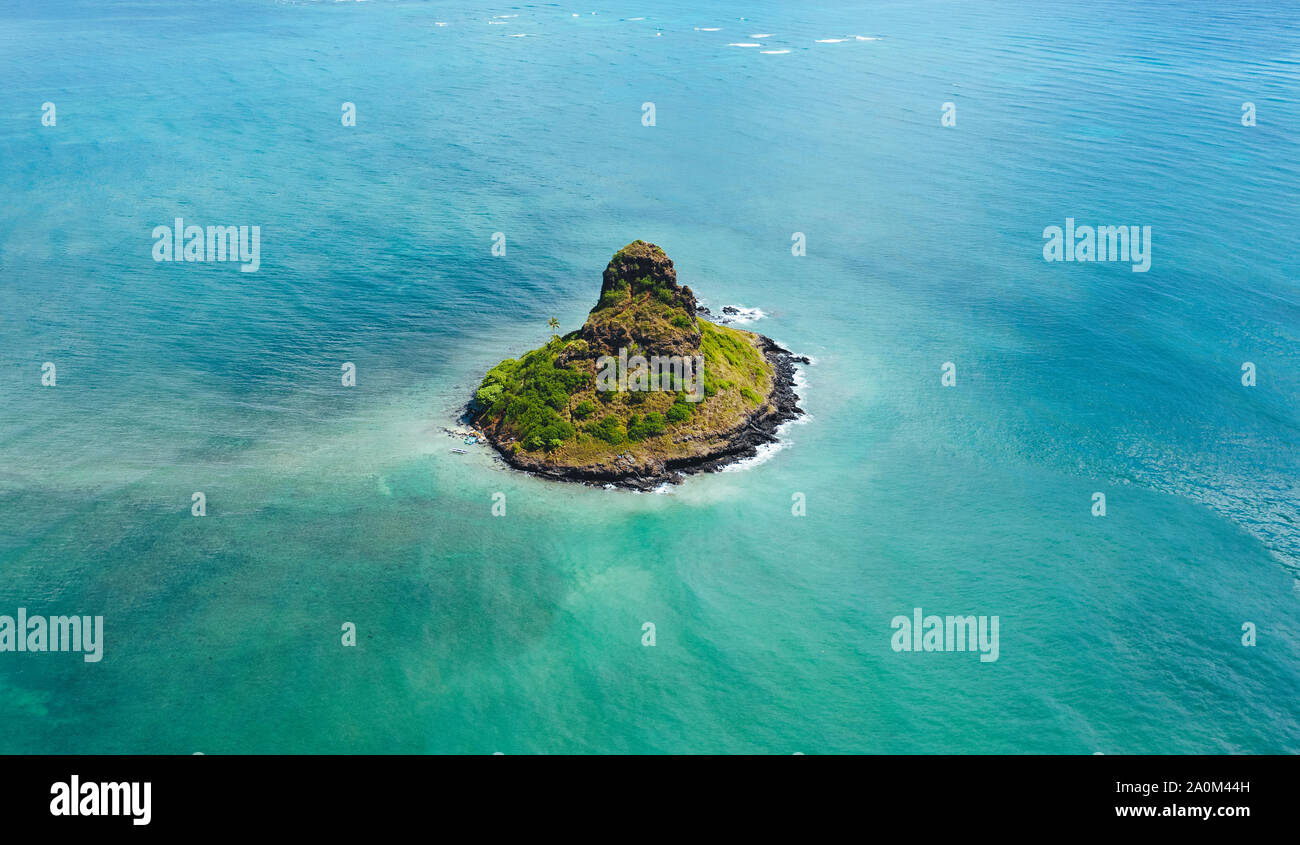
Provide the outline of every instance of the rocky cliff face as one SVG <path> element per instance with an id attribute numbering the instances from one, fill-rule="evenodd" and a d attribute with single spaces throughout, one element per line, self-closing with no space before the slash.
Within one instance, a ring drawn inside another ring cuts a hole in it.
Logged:
<path id="1" fill-rule="evenodd" d="M 593 357 L 605 354 L 615 355 L 621 347 L 644 354 L 692 356 L 699 353 L 700 337 L 696 314 L 696 299 L 690 287 L 678 285 L 673 263 L 661 248 L 648 242 L 637 240 L 615 253 L 603 273 L 600 299 L 578 335 L 587 342 L 587 354 Z"/>
<path id="2" fill-rule="evenodd" d="M 632 283 L 634 289 L 652 289 L 658 286 L 665 286 L 673 292 L 680 305 L 693 313 L 695 308 L 695 298 L 689 287 L 678 286 L 674 263 L 659 246 L 638 239 L 614 254 L 603 273 L 601 292 L 602 296 L 628 282 Z"/>

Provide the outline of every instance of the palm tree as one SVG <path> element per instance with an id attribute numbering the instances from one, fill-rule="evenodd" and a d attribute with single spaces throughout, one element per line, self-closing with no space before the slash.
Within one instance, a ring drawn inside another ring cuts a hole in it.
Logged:
<path id="1" fill-rule="evenodd" d="M 551 317 L 548 321 L 548 327 L 553 331 L 553 337 L 558 337 L 556 331 L 559 326 L 559 322 L 555 317 Z M 568 406 L 570 421 L 572 423 L 572 398 L 571 394 L 568 398 Z"/>

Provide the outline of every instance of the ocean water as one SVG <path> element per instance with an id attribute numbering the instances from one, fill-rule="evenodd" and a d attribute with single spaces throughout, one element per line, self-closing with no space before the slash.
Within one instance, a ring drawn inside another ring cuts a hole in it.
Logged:
<path id="1" fill-rule="evenodd" d="M 918 2 L 529 4 L 147 0 L 4 0 L 0 15 L 0 613 L 104 615 L 104 657 L 0 652 L 0 753 L 1221 753 L 1300 752 L 1300 243 L 1296 228 L 1300 8 L 1271 2 Z M 762 309 L 751 327 L 816 360 L 800 374 L 807 417 L 764 460 L 648 495 L 543 482 L 508 470 L 480 447 L 458 456 L 444 434 L 486 368 L 543 342 L 551 315 L 572 330 L 592 305 L 609 254 L 636 237 L 660 244 L 706 303 Z M 153 261 L 151 230 L 180 216 L 197 225 L 260 225 L 261 267 Z M 1152 266 L 1044 262 L 1042 230 L 1070 216 L 1082 224 L 1151 226 Z M 912 611 L 1000 617 L 999 655 L 894 652 L 891 620 Z M 942 363 L 957 365 L 957 386 L 940 386 Z M 357 365 L 356 387 L 341 386 L 341 363 Z M 207 516 L 190 515 L 193 492 L 206 494 Z M 1258 385 L 1242 386 L 1242 362 L 1256 364 Z M 341 103 L 356 104 L 356 126 L 341 125 Z M 956 104 L 956 126 L 941 126 L 942 103 Z M 1257 126 L 1242 126 L 1242 103 L 1256 104 Z M 1106 493 L 1106 516 L 1091 515 L 1093 492 Z M 356 624 L 357 646 L 341 645 L 343 623 Z M 42 103 L 55 103 L 57 125 L 41 125 Z"/>

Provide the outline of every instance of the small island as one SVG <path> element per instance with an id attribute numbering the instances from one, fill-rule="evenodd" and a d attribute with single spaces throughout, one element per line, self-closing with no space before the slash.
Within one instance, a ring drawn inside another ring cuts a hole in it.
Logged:
<path id="1" fill-rule="evenodd" d="M 756 453 L 759 446 L 776 441 L 777 426 L 803 413 L 793 390 L 794 364 L 807 362 L 760 335 L 709 322 L 690 288 L 678 285 L 673 263 L 659 246 L 638 239 L 615 253 L 604 271 L 599 299 L 581 327 L 517 358 L 503 361 L 488 372 L 467 408 L 467 417 L 511 466 L 543 477 L 648 490 L 665 482 L 679 482 L 684 474 L 713 470 Z"/>

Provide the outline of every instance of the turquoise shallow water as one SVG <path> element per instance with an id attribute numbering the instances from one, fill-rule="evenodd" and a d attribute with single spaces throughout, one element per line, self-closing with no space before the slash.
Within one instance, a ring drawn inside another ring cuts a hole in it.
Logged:
<path id="1" fill-rule="evenodd" d="M 774 752 L 1300 752 L 1300 301 L 1296 206 L 1300 12 L 1266 3 L 850 3 L 564 7 L 421 3 L 10 2 L 0 17 L 0 517 L 0 612 L 103 614 L 106 657 L 0 653 L 0 752 Z M 592 306 L 609 253 L 635 237 L 659 243 L 706 302 L 762 308 L 756 328 L 817 361 L 804 372 L 806 420 L 767 461 L 650 496 L 545 483 L 510 472 L 481 451 L 458 457 L 442 433 L 488 366 L 542 342 L 550 315 L 572 329 Z M 150 231 L 178 216 L 196 223 L 261 225 L 261 269 L 153 262 Z M 934 613 L 1000 616 L 1000 656 L 894 653 L 889 620 L 918 606 Z M 1065 221 L 1152 226 L 1153 265 L 1044 263 L 1041 231 Z M 939 387 L 942 362 L 958 364 L 957 387 Z M 357 363 L 357 387 L 340 386 L 340 362 Z M 341 102 L 357 103 L 357 126 L 340 126 Z M 193 491 L 206 492 L 208 516 L 189 515 Z M 342 622 L 357 624 L 358 646 L 340 646 Z M 1241 362 L 1257 364 L 1258 386 L 1241 386 Z M 57 387 L 40 385 L 42 362 L 57 363 Z M 792 232 L 807 234 L 808 256 L 790 255 Z M 1090 515 L 1092 492 L 1107 493 L 1107 516 Z M 943 102 L 957 104 L 957 126 L 939 125 Z M 1240 125 L 1242 102 L 1256 103 L 1258 125 Z M 1241 645 L 1242 623 L 1258 626 L 1258 646 Z M 40 125 L 44 101 L 56 103 L 57 126 Z M 656 103 L 656 126 L 641 125 L 642 102 Z M 490 254 L 495 231 L 507 234 L 507 256 Z M 507 516 L 490 516 L 495 492 L 506 494 Z M 807 516 L 791 516 L 793 493 L 807 496 Z M 656 624 L 656 646 L 640 644 L 645 621 Z"/>

